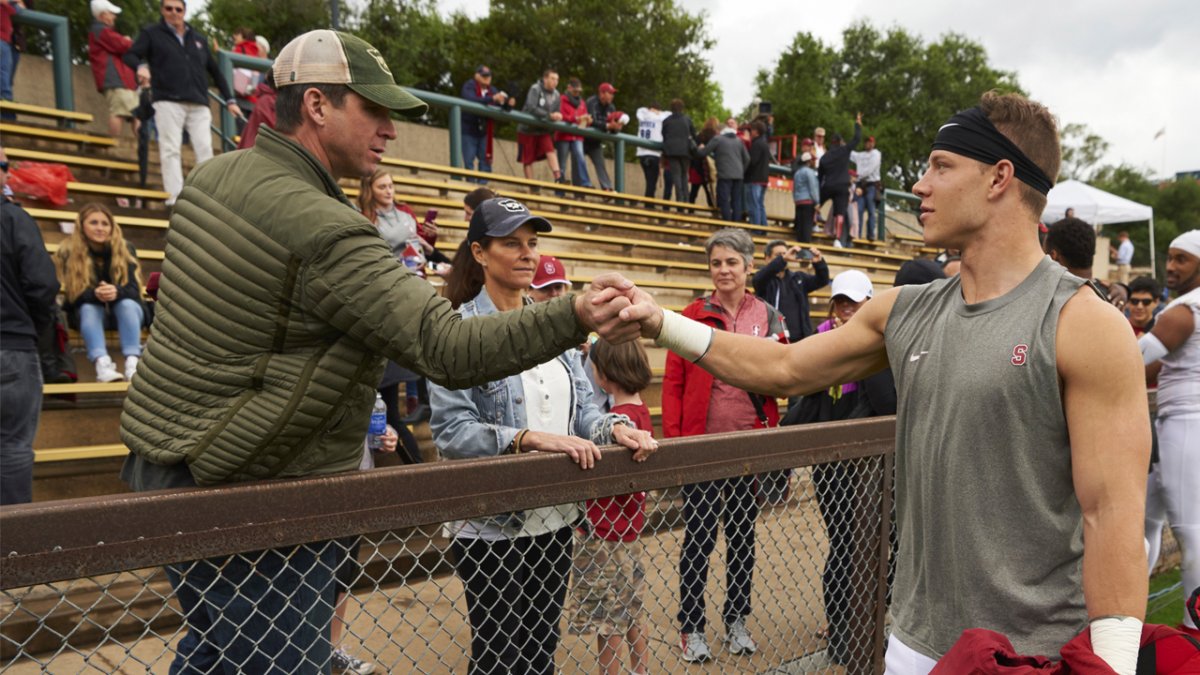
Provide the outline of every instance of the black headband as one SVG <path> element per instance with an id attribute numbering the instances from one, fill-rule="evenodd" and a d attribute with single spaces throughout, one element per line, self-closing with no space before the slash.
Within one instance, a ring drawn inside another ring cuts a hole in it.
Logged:
<path id="1" fill-rule="evenodd" d="M 1015 166 L 1015 177 L 1045 196 L 1053 186 L 1053 181 L 1008 138 L 1000 133 L 980 108 L 976 107 L 958 113 L 940 128 L 932 146 L 932 150 L 943 150 L 962 155 L 992 166 L 1002 160 L 1007 159 Z"/>

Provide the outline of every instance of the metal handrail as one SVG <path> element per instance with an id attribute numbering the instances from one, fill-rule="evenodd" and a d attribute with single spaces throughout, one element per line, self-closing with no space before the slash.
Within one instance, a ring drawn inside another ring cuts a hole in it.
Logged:
<path id="1" fill-rule="evenodd" d="M 919 202 L 920 198 L 913 194 L 899 190 L 885 189 L 882 205 L 879 211 L 879 224 L 880 230 L 879 235 L 882 240 L 885 236 L 885 230 L 887 221 L 886 212 L 886 206 L 888 198 L 894 198 L 909 201 L 915 201 Z M 905 225 L 905 228 L 919 235 L 921 232 Z"/>
<path id="2" fill-rule="evenodd" d="M 65 17 L 32 10 L 25 9 L 13 15 L 12 20 L 17 23 L 42 29 L 48 32 L 50 37 L 52 66 L 54 74 L 54 84 L 56 107 L 61 110 L 74 111 L 75 107 L 71 72 L 70 39 L 68 29 L 68 21 Z M 73 128 L 73 122 L 64 119 L 59 121 L 60 125 L 66 128 Z"/>
<path id="3" fill-rule="evenodd" d="M 450 167 L 462 169 L 462 134 L 461 117 L 464 112 L 500 121 L 519 124 L 581 136 L 614 145 L 614 186 L 617 192 L 624 192 L 625 180 L 625 149 L 627 145 L 662 151 L 664 145 L 660 142 L 647 140 L 631 134 L 602 132 L 589 127 L 581 127 L 537 118 L 527 113 L 481 104 L 455 96 L 411 88 L 407 88 L 409 92 L 427 104 L 448 110 Z M 228 81 L 232 82 L 233 67 L 239 67 L 265 71 L 271 67 L 273 62 L 268 59 L 256 58 L 225 50 L 217 50 L 218 65 Z M 228 129 L 232 128 L 233 118 L 224 110 L 221 117 L 221 135 L 226 138 Z M 791 176 L 790 167 L 772 164 L 771 172 Z"/>
<path id="4" fill-rule="evenodd" d="M 627 449 L 607 448 L 593 470 L 582 471 L 561 456 L 549 453 L 438 463 L 298 479 L 118 495 L 7 506 L 0 513 L 0 590 L 185 561 L 415 526 L 600 497 L 869 456 L 884 456 L 889 465 L 894 446 L 895 417 L 665 440 L 658 452 L 642 463 L 630 462 Z M 889 499 L 891 470 L 884 471 L 883 498 Z M 888 523 L 885 517 L 881 526 L 885 542 Z"/>

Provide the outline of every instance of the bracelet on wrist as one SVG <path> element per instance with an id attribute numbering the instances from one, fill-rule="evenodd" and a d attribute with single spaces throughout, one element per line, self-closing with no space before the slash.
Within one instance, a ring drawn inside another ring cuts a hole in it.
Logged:
<path id="1" fill-rule="evenodd" d="M 513 454 L 521 454 L 522 450 L 522 443 L 525 436 L 529 431 L 527 428 L 519 431 L 514 438 L 513 443 Z"/>

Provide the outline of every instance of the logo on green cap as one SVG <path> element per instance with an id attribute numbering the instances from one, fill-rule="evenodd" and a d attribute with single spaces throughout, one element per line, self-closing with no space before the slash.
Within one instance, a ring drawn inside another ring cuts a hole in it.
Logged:
<path id="1" fill-rule="evenodd" d="M 371 47 L 366 50 L 368 54 L 373 57 L 383 71 L 390 77 L 394 77 L 381 54 L 376 48 Z"/>

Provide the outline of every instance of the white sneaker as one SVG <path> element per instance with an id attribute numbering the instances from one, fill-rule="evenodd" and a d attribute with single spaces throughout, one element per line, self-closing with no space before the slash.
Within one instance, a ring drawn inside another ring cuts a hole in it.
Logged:
<path id="1" fill-rule="evenodd" d="M 727 627 L 726 645 L 729 652 L 735 655 L 749 655 L 755 653 L 757 649 L 757 645 L 751 637 L 745 624 L 745 618 L 743 617 L 737 619 Z"/>
<path id="2" fill-rule="evenodd" d="M 96 374 L 96 380 L 99 382 L 112 382 L 122 379 L 122 375 L 118 372 L 114 363 L 108 355 L 97 358 L 94 363 Z"/>
<path id="3" fill-rule="evenodd" d="M 131 381 L 135 374 L 139 361 L 139 357 L 135 356 L 128 356 L 125 358 L 124 369 L 124 379 Z"/>
<path id="4" fill-rule="evenodd" d="M 331 662 L 333 673 L 350 673 L 356 675 L 369 675 L 375 671 L 375 664 L 361 660 L 351 655 L 342 648 L 339 648 L 333 651 Z"/>
<path id="5" fill-rule="evenodd" d="M 685 662 L 694 663 L 700 663 L 712 660 L 713 656 L 712 652 L 703 633 L 699 632 L 681 633 L 681 641 L 682 657 Z"/>

